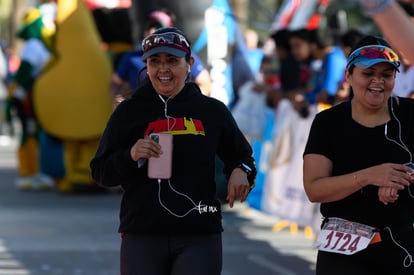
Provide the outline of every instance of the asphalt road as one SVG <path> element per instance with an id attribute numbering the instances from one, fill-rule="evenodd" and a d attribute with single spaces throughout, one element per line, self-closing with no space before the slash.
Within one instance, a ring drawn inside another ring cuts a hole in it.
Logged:
<path id="1" fill-rule="evenodd" d="M 0 275 L 119 275 L 119 251 L 120 239 L 117 233 L 119 204 L 121 195 L 117 193 L 95 194 L 69 194 L 63 195 L 53 191 L 41 192 L 19 192 L 14 185 L 16 174 L 16 160 L 15 156 L 16 142 L 0 137 Z M 224 265 L 222 275 L 307 275 L 314 274 L 314 263 L 316 251 L 311 248 L 312 240 L 306 239 L 300 232 L 294 236 L 288 231 L 273 232 L 272 227 L 277 221 L 277 217 L 270 217 L 251 209 L 247 205 L 238 203 L 232 210 L 224 205 L 223 220 L 225 230 L 223 237 Z"/>

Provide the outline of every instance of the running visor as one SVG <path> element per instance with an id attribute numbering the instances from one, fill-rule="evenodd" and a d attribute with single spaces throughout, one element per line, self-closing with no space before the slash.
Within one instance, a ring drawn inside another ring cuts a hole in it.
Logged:
<path id="1" fill-rule="evenodd" d="M 399 71 L 400 62 L 397 54 L 390 48 L 386 46 L 380 45 L 368 45 L 356 49 L 349 55 L 348 60 L 347 66 L 348 70 L 352 65 L 365 69 L 379 63 L 384 62 L 393 65 L 396 70 Z"/>
<path id="2" fill-rule="evenodd" d="M 167 53 L 179 57 L 184 57 L 191 54 L 191 51 L 189 43 L 186 38 L 182 35 L 174 32 L 165 32 L 167 33 L 152 34 L 148 36 L 143 40 L 142 44 L 143 52 L 142 60 L 146 60 L 149 57 L 155 54 L 160 53 Z"/>

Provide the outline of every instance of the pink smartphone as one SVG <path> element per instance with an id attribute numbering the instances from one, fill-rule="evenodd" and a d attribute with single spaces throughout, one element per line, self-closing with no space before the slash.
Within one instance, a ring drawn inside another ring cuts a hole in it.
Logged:
<path id="1" fill-rule="evenodd" d="M 149 137 L 161 145 L 161 149 L 163 152 L 159 158 L 152 157 L 148 159 L 148 177 L 154 179 L 170 179 L 172 172 L 172 159 L 173 141 L 173 137 L 171 134 L 157 133 L 152 133 Z"/>

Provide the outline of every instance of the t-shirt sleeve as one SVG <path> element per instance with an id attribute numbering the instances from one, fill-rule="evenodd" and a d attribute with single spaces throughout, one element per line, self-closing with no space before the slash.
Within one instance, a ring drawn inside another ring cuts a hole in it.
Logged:
<path id="1" fill-rule="evenodd" d="M 309 154 L 318 154 L 323 155 L 331 159 L 330 154 L 329 146 L 331 138 L 330 139 L 330 134 L 333 128 L 329 126 L 329 120 L 327 120 L 328 117 L 320 113 L 315 116 L 314 122 L 313 120 L 304 152 L 304 155 Z"/>

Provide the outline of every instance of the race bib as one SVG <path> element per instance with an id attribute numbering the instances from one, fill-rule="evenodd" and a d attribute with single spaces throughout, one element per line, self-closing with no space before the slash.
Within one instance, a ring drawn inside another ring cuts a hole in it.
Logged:
<path id="1" fill-rule="evenodd" d="M 379 234 L 375 228 L 370 226 L 338 218 L 329 218 L 327 222 L 324 225 L 319 234 L 318 238 L 314 244 L 313 247 L 318 249 L 324 251 L 349 255 L 354 254 L 366 248 L 370 243 L 376 234 Z"/>

